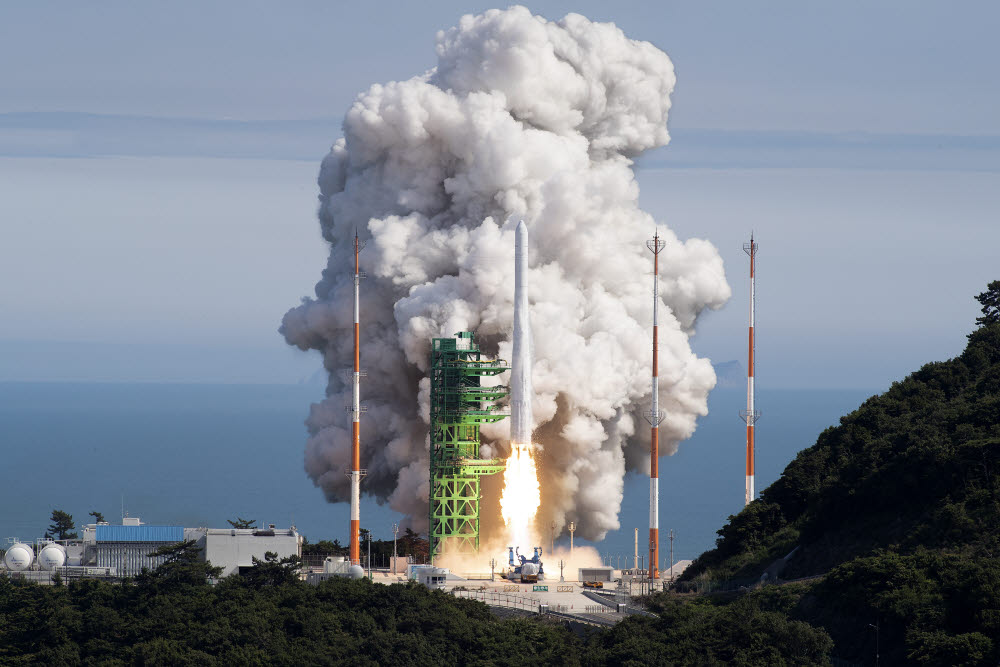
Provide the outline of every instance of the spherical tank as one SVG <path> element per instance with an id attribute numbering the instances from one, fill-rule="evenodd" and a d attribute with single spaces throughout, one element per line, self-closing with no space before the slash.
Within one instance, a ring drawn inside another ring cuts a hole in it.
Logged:
<path id="1" fill-rule="evenodd" d="M 27 569 L 31 564 L 34 558 L 34 553 L 31 547 L 22 543 L 16 543 L 8 548 L 4 557 L 4 561 L 8 569 L 18 571 Z"/>
<path id="2" fill-rule="evenodd" d="M 45 546 L 40 552 L 38 556 L 39 565 L 45 570 L 50 571 L 63 566 L 66 561 L 66 551 L 64 547 L 60 545 L 52 543 Z"/>
<path id="3" fill-rule="evenodd" d="M 348 576 L 353 579 L 359 579 L 364 578 L 365 574 L 364 569 L 359 565 L 352 565 L 348 570 Z"/>

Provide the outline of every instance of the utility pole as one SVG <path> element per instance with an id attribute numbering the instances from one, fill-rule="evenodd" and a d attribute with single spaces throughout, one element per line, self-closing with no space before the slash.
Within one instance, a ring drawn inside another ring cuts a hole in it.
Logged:
<path id="1" fill-rule="evenodd" d="M 672 586 L 674 578 L 673 571 L 674 556 L 673 553 L 673 543 L 675 535 L 672 528 L 669 533 L 670 549 L 670 582 Z"/>
<path id="2" fill-rule="evenodd" d="M 876 667 L 879 667 L 880 656 L 879 655 L 879 623 L 877 619 L 875 624 L 869 624 L 869 627 L 874 629 L 876 633 L 876 659 L 875 663 Z"/>
<path id="3" fill-rule="evenodd" d="M 392 569 L 394 576 L 397 572 L 397 547 L 398 523 L 393 523 L 393 533 L 394 537 L 393 542 L 393 562 Z"/>
<path id="4" fill-rule="evenodd" d="M 638 571 L 639 567 L 638 542 L 638 527 L 635 530 L 635 541 L 634 564 L 634 570 Z"/>
<path id="5" fill-rule="evenodd" d="M 575 522 L 570 522 L 569 526 L 569 530 L 571 538 L 571 547 L 570 558 L 573 559 L 574 549 L 574 540 Z"/>

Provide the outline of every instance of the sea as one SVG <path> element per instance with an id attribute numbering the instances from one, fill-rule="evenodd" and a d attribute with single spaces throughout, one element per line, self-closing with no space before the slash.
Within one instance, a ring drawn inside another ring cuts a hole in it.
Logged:
<path id="1" fill-rule="evenodd" d="M 322 389 L 313 384 L 289 385 L 132 384 L 0 382 L 0 540 L 35 540 L 45 532 L 54 508 L 71 513 L 79 525 L 92 522 L 91 510 L 116 523 L 124 515 L 140 518 L 147 524 L 224 527 L 227 519 L 248 518 L 261 524 L 294 525 L 311 541 L 346 538 L 348 505 L 328 503 L 303 470 L 304 422 L 310 403 L 322 399 Z M 672 530 L 674 561 L 693 558 L 714 545 L 717 530 L 743 507 L 745 427 L 738 414 L 746 399 L 743 390 L 719 387 L 709 397 L 709 414 L 700 420 L 695 434 L 660 464 L 660 528 L 662 562 L 668 562 Z M 817 436 L 875 392 L 871 390 L 758 389 L 757 405 L 763 414 L 757 424 L 757 482 L 759 491 L 775 480 L 800 450 L 815 443 Z M 594 544 L 576 537 L 576 545 L 592 544 L 608 563 L 631 566 L 637 528 L 641 555 L 645 552 L 648 532 L 648 477 L 629 473 L 626 478 L 619 528 Z M 375 538 L 392 539 L 392 526 L 404 517 L 366 497 L 362 500 L 363 515 Z M 569 542 L 565 535 L 556 544 Z"/>

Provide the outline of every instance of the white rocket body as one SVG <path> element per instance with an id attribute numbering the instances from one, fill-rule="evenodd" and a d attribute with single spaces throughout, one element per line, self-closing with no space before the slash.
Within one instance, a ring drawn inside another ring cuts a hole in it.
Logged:
<path id="1" fill-rule="evenodd" d="M 520 221 L 516 229 L 515 244 L 515 290 L 512 365 L 510 388 L 511 422 L 511 442 L 519 444 L 530 444 L 533 427 L 532 398 L 532 370 L 531 333 L 528 302 L 528 230 L 524 221 Z"/>

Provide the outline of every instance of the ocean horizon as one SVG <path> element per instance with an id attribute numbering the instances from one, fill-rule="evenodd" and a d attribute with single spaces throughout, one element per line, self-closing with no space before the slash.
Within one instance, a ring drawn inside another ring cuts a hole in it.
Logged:
<path id="1" fill-rule="evenodd" d="M 323 398 L 318 385 L 5 382 L 0 383 L 0 442 L 4 444 L 6 480 L 0 486 L 0 539 L 34 540 L 44 534 L 53 508 L 71 512 L 79 526 L 94 521 L 87 512 L 98 511 L 115 523 L 123 513 L 150 524 L 221 527 L 237 516 L 282 526 L 294 525 L 311 541 L 346 538 L 349 509 L 347 503 L 328 503 L 303 470 L 304 422 L 310 403 Z M 745 426 L 737 415 L 745 400 L 742 389 L 716 388 L 709 397 L 709 415 L 700 419 L 696 433 L 660 464 L 660 528 L 662 562 L 668 562 L 670 529 L 675 533 L 674 560 L 691 559 L 713 546 L 717 530 L 743 507 Z M 820 432 L 864 401 L 873 390 L 797 390 L 758 389 L 758 404 L 763 414 L 757 428 L 757 492 L 774 481 L 798 451 L 813 444 Z M 640 556 L 645 552 L 648 529 L 648 477 L 632 473 L 626 476 L 619 528 L 597 544 L 576 537 L 576 544 L 593 546 L 614 564 L 632 562 L 635 528 L 639 529 Z M 363 495 L 362 520 L 377 539 L 392 539 L 392 523 L 403 517 Z M 556 542 L 568 545 L 568 535 Z"/>

